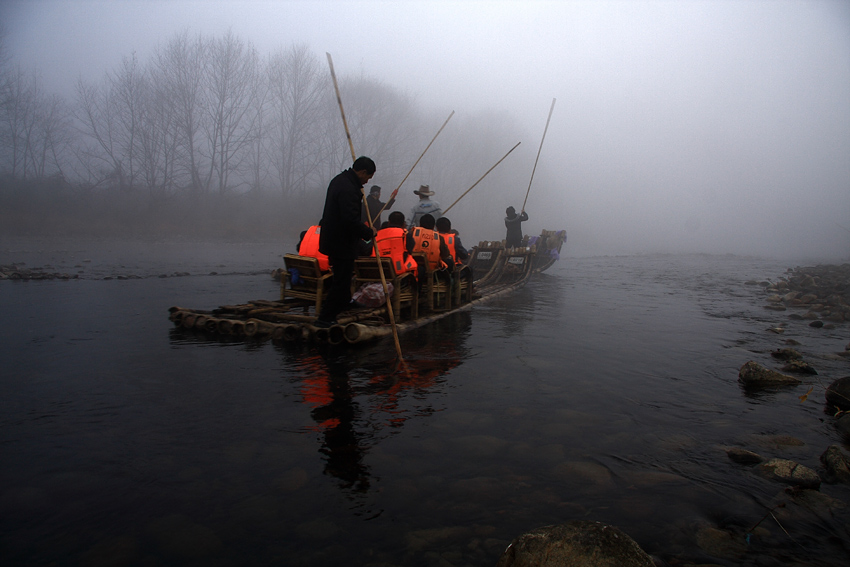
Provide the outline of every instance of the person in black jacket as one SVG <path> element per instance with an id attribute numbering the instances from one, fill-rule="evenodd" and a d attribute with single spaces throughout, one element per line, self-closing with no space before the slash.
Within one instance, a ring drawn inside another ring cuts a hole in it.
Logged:
<path id="1" fill-rule="evenodd" d="M 378 227 L 382 226 L 381 217 L 381 211 L 392 209 L 394 204 L 398 189 L 394 190 L 391 195 L 389 201 L 385 204 L 380 200 L 381 194 L 381 187 L 377 185 L 373 185 L 370 189 L 369 194 L 366 199 L 369 209 L 369 217 L 366 213 L 366 205 L 361 205 L 361 222 L 368 223 L 371 217 L 373 226 Z"/>
<path id="2" fill-rule="evenodd" d="M 376 170 L 375 162 L 367 157 L 361 156 L 355 160 L 352 167 L 335 176 L 329 184 L 323 211 L 319 248 L 320 252 L 327 255 L 333 272 L 333 279 L 327 300 L 323 304 L 322 309 L 315 324 L 320 327 L 328 327 L 334 322 L 338 314 L 348 308 L 351 301 L 351 292 L 350 288 L 355 260 L 358 254 L 358 244 L 363 240 L 370 241 L 376 232 L 361 222 L 362 188 L 372 177 Z"/>
<path id="3" fill-rule="evenodd" d="M 522 243 L 523 235 L 521 223 L 529 219 L 526 212 L 522 211 L 520 215 L 517 215 L 513 207 L 508 207 L 506 210 L 505 224 L 507 231 L 505 245 L 508 248 L 520 246 Z"/>

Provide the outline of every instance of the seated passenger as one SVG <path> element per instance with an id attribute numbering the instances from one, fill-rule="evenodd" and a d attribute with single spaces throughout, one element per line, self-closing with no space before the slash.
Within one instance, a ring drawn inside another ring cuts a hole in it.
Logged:
<path id="1" fill-rule="evenodd" d="M 407 248 L 407 232 L 405 228 L 405 221 L 404 214 L 399 211 L 394 211 L 389 216 L 386 227 L 378 231 L 376 237 L 376 242 L 379 254 L 383 257 L 391 258 L 396 274 L 401 274 L 410 271 L 417 275 L 417 264 Z"/>
<path id="2" fill-rule="evenodd" d="M 436 228 L 439 233 L 445 242 L 455 264 L 464 264 L 469 258 L 469 254 L 462 244 L 459 235 L 456 230 L 452 230 L 451 225 L 451 221 L 446 217 L 442 217 L 436 220 Z"/>
<path id="3" fill-rule="evenodd" d="M 408 239 L 408 249 L 413 253 L 423 253 L 427 259 L 427 268 L 432 271 L 444 269 L 454 262 L 453 258 L 445 243 L 436 230 L 434 230 L 435 222 L 433 215 L 425 214 L 420 219 L 420 226 L 412 229 L 409 234 Z"/>
<path id="4" fill-rule="evenodd" d="M 317 258 L 321 272 L 326 272 L 330 269 L 328 256 L 319 252 L 319 243 L 321 228 L 319 225 L 313 225 L 303 235 L 298 247 L 298 254 L 302 256 Z"/>

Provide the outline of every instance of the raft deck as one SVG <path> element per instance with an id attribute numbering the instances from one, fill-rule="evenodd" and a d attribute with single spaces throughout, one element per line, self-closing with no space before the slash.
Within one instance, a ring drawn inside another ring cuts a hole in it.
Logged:
<path id="1" fill-rule="evenodd" d="M 309 341 L 332 344 L 356 344 L 375 340 L 393 333 L 386 307 L 349 309 L 338 316 L 336 324 L 328 328 L 315 327 L 316 315 L 315 302 L 304 298 L 283 295 L 281 300 L 253 300 L 243 304 L 222 306 L 208 311 L 176 307 L 169 308 L 170 318 L 177 327 L 209 335 L 236 336 L 286 342 Z M 526 239 L 527 246 L 505 249 L 503 242 L 482 242 L 472 250 L 468 266 L 473 275 L 473 291 L 470 299 L 443 310 L 425 309 L 426 301 L 420 302 L 417 316 L 404 320 L 394 311 L 398 333 L 415 329 L 497 297 L 523 286 L 533 274 L 548 268 L 556 259 L 561 246 L 566 239 L 565 232 L 544 231 L 545 239 Z M 288 278 L 284 278 L 281 285 L 286 286 Z"/>

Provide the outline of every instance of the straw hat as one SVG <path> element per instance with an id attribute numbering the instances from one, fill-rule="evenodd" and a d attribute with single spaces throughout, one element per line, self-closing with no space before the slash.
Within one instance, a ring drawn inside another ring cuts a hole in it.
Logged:
<path id="1" fill-rule="evenodd" d="M 419 189 L 418 190 L 414 190 L 414 194 L 422 196 L 431 196 L 435 195 L 435 193 L 431 191 L 429 186 L 427 185 L 421 185 Z"/>

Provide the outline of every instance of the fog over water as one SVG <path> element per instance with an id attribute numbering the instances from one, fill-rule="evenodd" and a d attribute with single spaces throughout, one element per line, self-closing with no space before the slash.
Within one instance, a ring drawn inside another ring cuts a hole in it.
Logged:
<path id="1" fill-rule="evenodd" d="M 679 252 L 764 254 L 797 260 L 847 260 L 850 249 L 850 3 L 840 1 L 584 2 L 497 1 L 479 2 L 347 2 L 35 1 L 3 1 L 0 11 L 11 55 L 22 64 L 38 70 L 47 89 L 71 98 L 76 79 L 95 80 L 133 51 L 143 58 L 179 31 L 219 34 L 228 30 L 253 43 L 262 55 L 295 42 L 305 42 L 315 53 L 331 52 L 337 71 L 369 75 L 413 96 L 418 104 L 463 117 L 481 116 L 518 123 L 526 134 L 517 155 L 503 165 L 530 177 L 551 100 L 557 101 L 528 202 L 526 231 L 567 228 L 569 254 Z M 477 195 L 520 207 L 527 186 L 506 195 Z M 406 210 L 413 202 L 409 194 L 399 208 Z M 464 234 L 474 235 L 476 227 L 464 227 Z"/>

